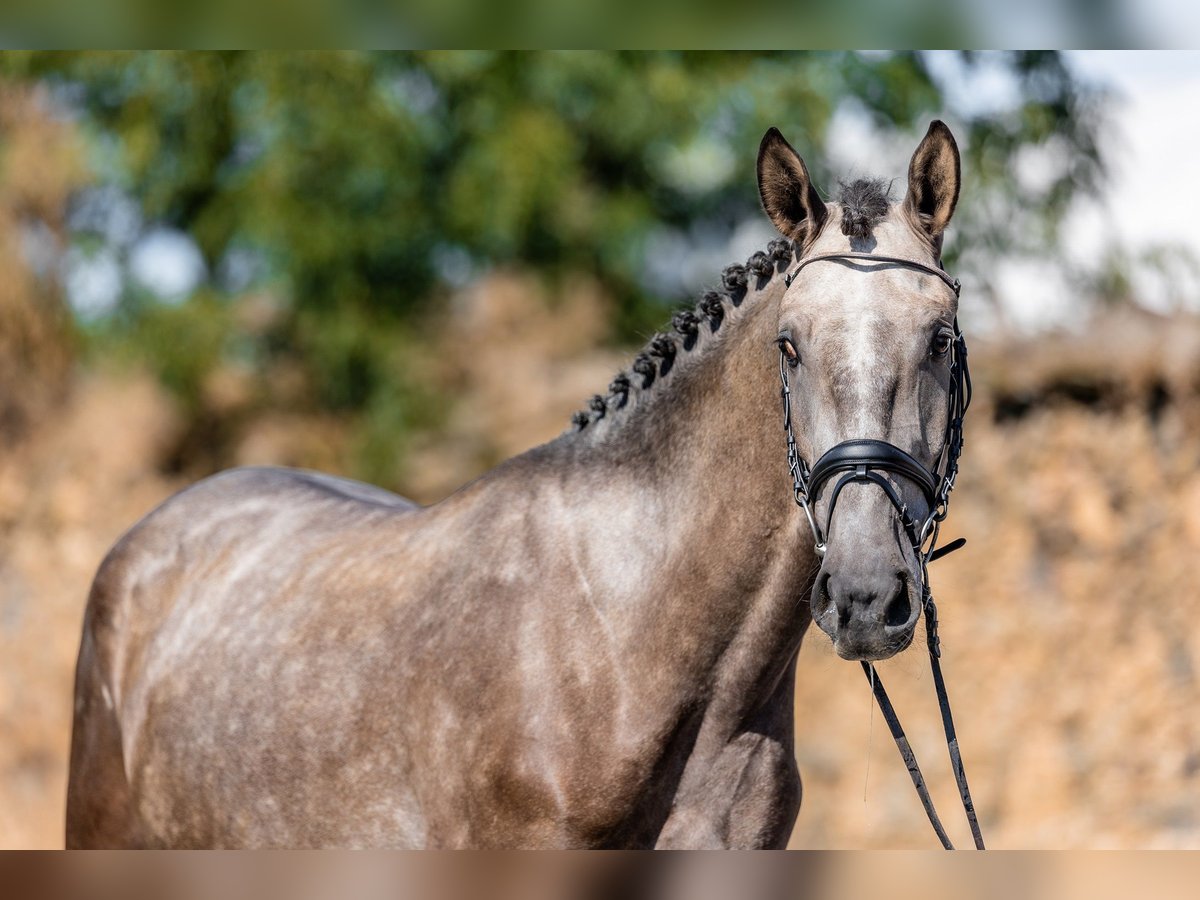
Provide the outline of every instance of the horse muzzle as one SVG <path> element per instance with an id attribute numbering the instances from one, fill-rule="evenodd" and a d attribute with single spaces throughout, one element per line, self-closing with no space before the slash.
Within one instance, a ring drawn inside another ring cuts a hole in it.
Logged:
<path id="1" fill-rule="evenodd" d="M 819 574 L 813 589 L 812 604 L 814 621 L 830 638 L 838 655 L 845 659 L 874 661 L 888 658 L 906 649 L 912 642 L 921 608 L 919 590 L 908 571 L 884 567 L 869 571 L 846 571 L 831 559 Z"/>

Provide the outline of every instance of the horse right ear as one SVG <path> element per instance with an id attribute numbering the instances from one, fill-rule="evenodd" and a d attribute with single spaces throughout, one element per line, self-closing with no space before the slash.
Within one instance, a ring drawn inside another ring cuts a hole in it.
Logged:
<path id="1" fill-rule="evenodd" d="M 776 128 L 772 127 L 765 134 L 760 145 L 757 162 L 758 187 L 763 208 L 777 229 L 786 237 L 801 244 L 817 234 L 827 215 L 827 210 L 812 184 L 808 171 L 802 159 Z"/>
<path id="2" fill-rule="evenodd" d="M 924 231 L 940 250 L 943 233 L 954 212 L 959 195 L 961 179 L 961 165 L 959 152 L 954 137 L 944 122 L 934 119 L 910 162 L 905 208 L 919 228 Z"/>

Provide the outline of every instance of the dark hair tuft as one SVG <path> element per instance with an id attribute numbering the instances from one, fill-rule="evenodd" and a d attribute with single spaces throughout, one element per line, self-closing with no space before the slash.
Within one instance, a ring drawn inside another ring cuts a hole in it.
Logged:
<path id="1" fill-rule="evenodd" d="M 767 254 L 777 263 L 787 264 L 792 260 L 793 254 L 792 242 L 784 239 L 775 239 L 768 243 Z"/>
<path id="2" fill-rule="evenodd" d="M 767 255 L 762 251 L 757 251 L 747 259 L 746 268 L 758 278 L 767 278 L 774 274 L 774 266 Z"/>
<path id="3" fill-rule="evenodd" d="M 844 235 L 860 238 L 868 237 L 877 223 L 886 215 L 890 204 L 890 183 L 883 179 L 873 179 L 863 178 L 847 183 L 841 181 L 838 201 L 842 207 L 842 216 L 841 229 Z"/>
<path id="4" fill-rule="evenodd" d="M 676 354 L 677 350 L 677 346 L 674 340 L 668 335 L 660 333 L 654 336 L 649 344 L 649 353 L 654 356 L 667 360 L 673 358 Z"/>
<path id="5" fill-rule="evenodd" d="M 582 430 L 589 424 L 590 420 L 588 414 L 582 411 L 576 411 L 573 415 L 571 420 L 577 431 L 578 430 Z"/>
<path id="6" fill-rule="evenodd" d="M 709 320 L 710 328 L 715 331 L 720 327 L 726 312 L 722 295 L 715 291 L 710 291 L 705 293 L 700 302 L 699 308 Z"/>
<path id="7" fill-rule="evenodd" d="M 728 293 L 733 306 L 738 307 L 747 294 L 748 275 L 744 265 L 734 264 L 723 269 L 721 277 L 723 286 Z"/>
<path id="8" fill-rule="evenodd" d="M 631 385 L 630 379 L 626 373 L 622 372 L 614 377 L 608 388 L 610 399 L 609 404 L 612 409 L 619 410 L 625 407 L 628 402 Z"/>
<path id="9" fill-rule="evenodd" d="M 746 287 L 748 279 L 746 268 L 738 264 L 731 264 L 723 270 L 721 276 L 723 285 L 728 291 L 733 292 Z"/>
<path id="10" fill-rule="evenodd" d="M 642 389 L 648 388 L 653 382 L 657 374 L 657 368 L 652 358 L 646 352 L 642 352 L 635 357 L 632 367 L 633 371 L 643 377 Z"/>
<path id="11" fill-rule="evenodd" d="M 673 317 L 672 322 L 674 328 L 678 333 L 686 338 L 691 338 L 695 337 L 698 331 L 699 323 L 699 318 L 692 310 L 684 310 L 676 313 Z"/>

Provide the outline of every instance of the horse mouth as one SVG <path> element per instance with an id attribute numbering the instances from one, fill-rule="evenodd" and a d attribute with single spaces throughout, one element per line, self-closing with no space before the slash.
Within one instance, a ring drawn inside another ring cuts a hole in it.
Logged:
<path id="1" fill-rule="evenodd" d="M 916 629 L 914 627 L 901 634 L 889 635 L 880 640 L 851 637 L 841 634 L 832 637 L 833 647 L 838 656 L 845 660 L 871 662 L 883 661 L 899 654 L 910 647 L 915 637 Z"/>

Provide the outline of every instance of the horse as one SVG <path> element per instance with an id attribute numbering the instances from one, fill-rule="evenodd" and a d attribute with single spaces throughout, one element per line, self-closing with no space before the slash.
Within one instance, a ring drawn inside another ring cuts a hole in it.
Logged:
<path id="1" fill-rule="evenodd" d="M 558 438 L 513 458 L 428 508 L 373 486 L 310 471 L 263 467 L 233 469 L 197 482 L 150 512 L 116 543 L 97 570 L 86 608 L 77 668 L 66 825 L 67 847 L 242 848 L 779 848 L 788 841 L 803 795 L 794 752 L 794 663 L 811 621 L 844 659 L 871 661 L 897 655 L 913 641 L 926 575 L 906 526 L 931 516 L 936 500 L 902 467 L 815 489 L 802 511 L 792 469 L 850 441 L 884 442 L 930 472 L 945 452 L 958 296 L 939 275 L 942 238 L 957 203 L 961 178 L 958 148 L 948 127 L 934 120 L 910 159 L 905 196 L 895 202 L 885 181 L 859 178 L 823 201 L 797 151 L 772 127 L 758 148 L 757 181 L 763 209 L 782 237 L 721 274 L 720 287 L 674 318 Z"/>

